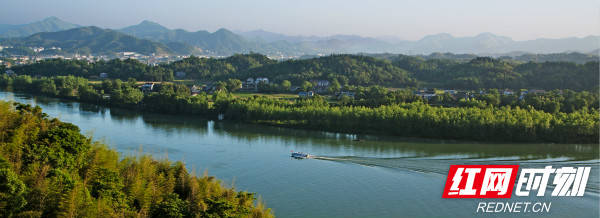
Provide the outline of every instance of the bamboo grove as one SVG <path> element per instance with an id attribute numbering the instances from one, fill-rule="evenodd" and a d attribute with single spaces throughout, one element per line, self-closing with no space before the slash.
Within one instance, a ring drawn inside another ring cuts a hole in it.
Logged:
<path id="1" fill-rule="evenodd" d="M 239 192 L 232 188 L 227 188 L 213 177 L 188 172 L 183 163 L 166 160 L 158 160 L 146 155 L 120 156 L 118 152 L 81 134 L 77 126 L 50 118 L 37 107 L 1 101 L 0 106 L 0 217 L 272 217 L 271 209 L 266 209 L 259 199 L 258 204 L 253 193 Z"/>

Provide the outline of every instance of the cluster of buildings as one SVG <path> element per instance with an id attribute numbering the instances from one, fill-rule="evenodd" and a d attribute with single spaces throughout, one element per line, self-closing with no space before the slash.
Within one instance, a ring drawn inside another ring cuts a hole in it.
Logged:
<path id="1" fill-rule="evenodd" d="M 60 51 L 62 50 L 62 48 L 53 46 L 48 48 L 42 47 L 30 47 L 28 48 L 34 51 L 34 52 L 39 53 L 46 50 L 47 51 L 51 50 Z"/>
<path id="2" fill-rule="evenodd" d="M 175 56 L 163 55 L 158 55 L 154 53 L 153 53 L 149 55 L 144 55 L 139 53 L 133 52 L 119 52 L 121 53 L 117 53 L 115 56 L 111 56 L 107 59 L 112 59 L 117 58 L 121 60 L 132 59 L 134 59 L 147 64 L 151 66 L 156 66 L 160 64 L 166 63 L 170 63 L 176 61 L 189 57 L 189 55 L 179 55 Z M 184 73 L 182 72 L 176 72 L 179 73 Z"/>
<path id="3" fill-rule="evenodd" d="M 262 83 L 265 84 L 269 84 L 269 79 L 266 77 L 259 77 L 255 78 L 249 77 L 251 78 L 247 78 L 246 81 L 242 82 L 242 86 L 241 89 L 244 90 L 256 90 L 258 89 L 258 85 Z"/>
<path id="4" fill-rule="evenodd" d="M 76 53 L 74 54 L 67 54 L 57 51 L 62 51 L 62 47 L 28 47 L 36 54 L 28 55 L 19 55 L 13 54 L 9 55 L 3 54 L 5 55 L 0 54 L 0 64 L 6 65 L 8 66 L 29 64 L 48 59 L 59 59 L 57 58 L 68 60 L 83 60 L 92 63 L 101 60 L 107 61 L 113 59 L 119 59 L 123 60 L 128 59 L 134 59 L 152 66 L 155 66 L 164 63 L 169 63 L 189 57 L 190 56 L 185 55 L 173 56 L 152 54 L 146 55 L 129 51 L 121 52 L 110 55 L 84 55 Z M 6 49 L 13 48 L 13 46 L 4 46 L 0 45 L 0 51 Z"/>

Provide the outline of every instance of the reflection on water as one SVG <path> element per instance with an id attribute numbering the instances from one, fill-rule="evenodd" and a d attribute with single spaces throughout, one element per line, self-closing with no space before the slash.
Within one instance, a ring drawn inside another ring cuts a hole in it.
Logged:
<path id="1" fill-rule="evenodd" d="M 80 112 L 90 112 L 104 115 L 108 112 L 112 120 L 121 123 L 134 123 L 141 120 L 147 128 L 168 132 L 182 132 L 200 134 L 207 134 L 209 126 L 215 135 L 232 137 L 247 143 L 262 140 L 279 140 L 289 144 L 295 144 L 297 148 L 302 149 L 309 147 L 320 147 L 324 149 L 335 149 L 341 146 L 347 147 L 356 153 L 367 154 L 371 157 L 401 157 L 405 158 L 428 157 L 439 159 L 471 159 L 492 158 L 499 160 L 502 156 L 511 159 L 527 160 L 544 159 L 585 160 L 599 159 L 599 145 L 589 144 L 506 144 L 482 143 L 469 143 L 445 140 L 402 138 L 387 136 L 361 135 L 361 141 L 354 141 L 356 135 L 348 134 L 292 129 L 278 127 L 260 126 L 249 124 L 230 122 L 219 122 L 211 121 L 197 117 L 187 117 L 149 113 L 115 108 L 111 109 L 91 104 L 63 102 L 62 106 L 70 112 L 75 112 L 73 107 L 77 106 Z M 52 101 L 45 97 L 35 97 L 38 103 L 48 104 Z"/>
<path id="2" fill-rule="evenodd" d="M 180 131 L 206 135 L 209 125 L 216 135 L 232 137 L 247 143 L 262 140 L 279 140 L 289 144 L 294 144 L 299 149 L 304 149 L 318 147 L 322 149 L 335 149 L 341 146 L 349 148 L 356 153 L 369 155 L 371 157 L 423 157 L 455 159 L 478 158 L 492 158 L 509 157 L 513 159 L 528 160 L 561 158 L 565 160 L 590 160 L 599 158 L 599 146 L 592 144 L 504 144 L 482 143 L 468 143 L 452 141 L 398 138 L 386 136 L 360 135 L 361 141 L 354 141 L 355 135 L 349 134 L 336 133 L 291 129 L 278 127 L 260 126 L 249 124 L 229 122 L 215 122 L 196 117 L 184 117 L 172 115 L 163 115 L 151 113 L 143 113 L 120 109 L 111 109 L 110 114 L 113 120 L 121 122 L 132 122 L 141 119 L 147 127 L 169 132 Z M 80 106 L 80 110 L 85 111 L 87 106 Z"/>
<path id="3" fill-rule="evenodd" d="M 229 122 L 217 122 L 195 117 L 165 115 L 120 109 L 110 109 L 101 106 L 0 91 L 0 98 L 39 105 L 50 115 L 80 126 L 83 132 L 89 132 L 97 139 L 103 140 L 123 153 L 133 153 L 139 149 L 158 155 L 168 154 L 169 158 L 184 161 L 189 166 L 198 170 L 207 169 L 210 174 L 222 179 L 228 184 L 235 182 L 237 188 L 259 193 L 279 217 L 396 217 L 400 216 L 419 217 L 463 217 L 472 215 L 478 200 L 454 199 L 441 199 L 441 193 L 446 177 L 447 170 L 451 164 L 518 164 L 523 167 L 564 166 L 593 166 L 585 197 L 574 199 L 539 199 L 534 197 L 519 200 L 541 201 L 546 200 L 554 202 L 551 217 L 575 216 L 580 217 L 598 217 L 599 163 L 599 145 L 589 144 L 500 144 L 435 140 L 366 135 L 357 135 L 290 129 Z M 289 158 L 289 150 L 303 151 L 318 156 L 314 159 L 294 160 Z M 354 141 L 358 137 L 362 141 Z"/>

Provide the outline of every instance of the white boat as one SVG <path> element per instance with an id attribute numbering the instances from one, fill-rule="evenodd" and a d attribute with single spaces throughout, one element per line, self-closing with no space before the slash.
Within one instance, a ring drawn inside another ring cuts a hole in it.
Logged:
<path id="1" fill-rule="evenodd" d="M 311 156 L 311 155 L 306 153 L 300 152 L 292 152 L 291 155 L 291 157 L 299 159 L 303 159 L 310 158 Z"/>

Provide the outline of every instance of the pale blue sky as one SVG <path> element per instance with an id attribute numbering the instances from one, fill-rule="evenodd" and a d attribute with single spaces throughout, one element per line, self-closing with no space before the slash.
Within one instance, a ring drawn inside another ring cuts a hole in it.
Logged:
<path id="1" fill-rule="evenodd" d="M 426 35 L 445 32 L 458 36 L 471 36 L 485 31 L 519 40 L 539 38 L 557 38 L 575 36 L 600 35 L 600 1 L 596 0 L 371 0 L 267 0 L 259 1 L 237 0 L 51 0 L 2 0 L 0 11 L 0 23 L 17 24 L 32 22 L 51 16 L 56 16 L 64 20 L 83 25 L 93 25 L 111 28 L 118 28 L 139 23 L 143 20 L 151 20 L 171 28 L 181 28 L 192 31 L 201 30 L 213 31 L 222 27 L 234 30 L 249 30 L 260 29 L 294 35 L 316 35 L 351 34 L 366 36 L 395 36 L 405 39 L 418 39 Z"/>

